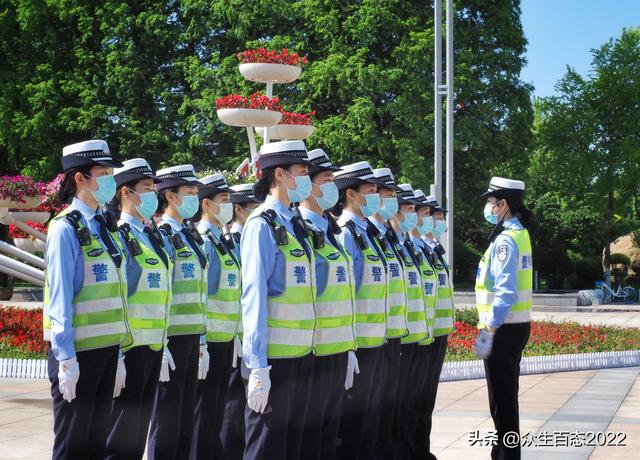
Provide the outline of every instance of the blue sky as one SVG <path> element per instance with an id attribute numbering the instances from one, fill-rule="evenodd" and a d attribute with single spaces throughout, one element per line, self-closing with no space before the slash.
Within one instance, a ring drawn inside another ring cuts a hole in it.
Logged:
<path id="1" fill-rule="evenodd" d="M 640 25 L 640 0 L 522 0 L 521 6 L 522 14 L 521 19 L 526 37 L 529 43 L 526 57 L 528 62 L 521 75 L 523 80 L 533 84 L 535 88 L 534 95 L 539 96 L 549 96 L 555 93 L 554 85 L 565 73 L 567 64 L 573 67 L 584 76 L 590 68 L 591 57 L 590 50 L 599 47 L 611 37 L 618 37 L 624 28 L 636 27 Z"/>

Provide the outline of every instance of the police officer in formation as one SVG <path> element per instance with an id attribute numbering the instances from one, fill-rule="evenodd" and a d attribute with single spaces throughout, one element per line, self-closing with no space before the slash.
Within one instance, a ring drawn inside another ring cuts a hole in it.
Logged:
<path id="1" fill-rule="evenodd" d="M 446 210 L 431 196 L 396 181 L 389 168 L 372 169 L 366 160 L 337 168 L 323 149 L 308 151 L 302 141 L 282 141 L 262 145 L 259 157 L 262 175 L 257 183 L 230 187 L 221 173 L 198 179 L 192 165 L 173 166 L 155 172 L 142 157 L 120 163 L 112 158 L 105 141 L 93 140 L 64 147 L 62 163 L 65 174 L 59 200 L 69 206 L 50 222 L 45 293 L 45 338 L 50 341 L 49 370 L 54 407 L 54 458 L 142 458 L 145 448 L 149 459 L 433 459 L 430 447 L 432 416 L 449 334 L 454 328 L 453 286 L 439 238 L 446 230 Z M 496 226 L 479 268 L 476 286 L 481 332 L 475 349 L 485 361 L 491 410 L 499 434 L 518 430 L 517 388 L 520 358 L 528 337 L 531 300 L 531 245 L 523 222 L 530 216 L 522 201 L 524 183 L 494 177 L 486 197 L 485 218 Z M 494 458 L 520 453 L 500 444 L 493 451 Z"/>
<path id="2" fill-rule="evenodd" d="M 493 447 L 491 455 L 493 459 L 520 459 L 520 446 L 504 445 L 504 434 L 511 432 L 519 433 L 518 384 L 522 352 L 529 338 L 533 279 L 531 242 L 527 227 L 532 214 L 523 203 L 525 185 L 522 181 L 493 177 L 486 193 L 481 196 L 486 199 L 484 210 L 485 219 L 494 226 L 490 239 L 490 245 L 482 258 L 478 269 L 475 288 L 480 334 L 476 343 L 476 353 L 484 361 L 490 408 L 499 440 Z"/>

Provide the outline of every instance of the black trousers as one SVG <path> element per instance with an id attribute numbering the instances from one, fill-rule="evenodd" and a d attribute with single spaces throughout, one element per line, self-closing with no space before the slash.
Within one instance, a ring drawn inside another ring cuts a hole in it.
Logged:
<path id="1" fill-rule="evenodd" d="M 397 450 L 398 441 L 397 434 L 397 413 L 399 393 L 399 385 L 401 366 L 401 338 L 387 339 L 387 343 L 383 347 L 383 374 L 381 383 L 382 387 L 380 412 L 378 426 L 378 430 L 377 445 L 373 453 L 373 458 L 381 460 L 393 458 L 394 454 Z"/>
<path id="2" fill-rule="evenodd" d="M 147 346 L 137 346 L 124 353 L 125 366 L 127 372 L 125 386 L 119 397 L 114 399 L 111 408 L 111 432 L 107 441 L 106 458 L 110 460 L 120 459 L 125 460 L 142 459 L 145 448 L 152 409 L 157 389 L 163 350 L 154 351 Z"/>
<path id="3" fill-rule="evenodd" d="M 353 460 L 358 459 L 367 460 L 371 459 L 376 445 L 381 405 L 383 368 L 384 362 L 384 346 L 372 348 L 362 348 L 357 350 L 356 354 L 359 364 L 360 374 L 355 376 L 353 387 L 345 393 L 343 404 L 342 415 L 339 427 L 338 458 L 346 460 Z"/>
<path id="4" fill-rule="evenodd" d="M 51 384 L 51 393 L 53 401 L 54 433 L 55 437 L 52 453 L 52 459 L 104 459 L 106 443 L 110 428 L 110 411 L 113 395 L 118 356 L 118 345 L 94 350 L 80 351 L 76 353 L 80 374 L 76 387 L 76 398 L 70 403 L 64 400 L 60 391 L 58 377 L 59 363 L 50 349 L 48 353 L 48 373 Z"/>
<path id="5" fill-rule="evenodd" d="M 246 407 L 245 412 L 245 443 L 244 460 L 262 459 L 267 460 L 296 460 L 305 458 L 302 445 L 303 432 L 311 396 L 311 386 L 313 379 L 313 362 L 314 358 L 312 354 L 298 358 L 276 359 L 269 360 L 271 386 L 268 405 L 265 413 L 259 414 Z M 242 375 L 246 387 L 250 371 L 243 364 Z"/>
<path id="6" fill-rule="evenodd" d="M 491 413 L 498 436 L 498 444 L 492 447 L 491 459 L 521 459 L 521 454 L 520 446 L 512 447 L 505 447 L 502 441 L 504 434 L 510 431 L 519 433 L 519 410 L 518 399 L 520 364 L 522 353 L 528 340 L 530 332 L 530 323 L 505 324 L 498 328 L 494 336 L 492 352 L 489 358 L 484 361 L 490 408 Z"/>
<path id="7" fill-rule="evenodd" d="M 150 429 L 148 448 L 148 459 L 188 459 L 194 424 L 193 419 L 196 395 L 199 349 L 199 335 L 194 334 L 169 337 L 168 346 L 176 366 L 175 372 L 170 370 L 170 381 L 158 383 Z"/>
<path id="8" fill-rule="evenodd" d="M 303 441 L 305 459 L 326 460 L 335 460 L 339 424 L 342 411 L 342 401 L 346 391 L 344 387 L 348 360 L 347 352 L 326 356 L 314 356 L 313 369 L 312 396 L 306 420 Z"/>
<path id="9" fill-rule="evenodd" d="M 426 376 L 423 381 L 423 386 L 421 390 L 421 395 L 416 402 L 417 414 L 415 426 L 408 439 L 408 452 L 406 458 L 411 459 L 432 459 L 436 457 L 430 453 L 430 436 L 432 425 L 432 417 L 437 395 L 437 390 L 446 352 L 448 335 L 436 337 L 431 345 L 423 347 L 425 349 L 417 351 L 423 358 L 428 360 L 426 372 Z"/>
<path id="10" fill-rule="evenodd" d="M 207 347 L 210 359 L 209 368 L 206 378 L 197 382 L 197 396 L 194 414 L 194 427 L 190 455 L 191 460 L 208 460 L 221 459 L 222 448 L 220 438 L 220 433 L 225 407 L 228 381 L 232 365 L 234 346 L 234 340 L 220 343 L 208 342 Z"/>
<path id="11" fill-rule="evenodd" d="M 239 359 L 236 368 L 232 368 L 228 381 L 226 402 L 220 434 L 222 450 L 221 457 L 226 460 L 237 460 L 242 459 L 245 446 L 244 438 L 245 436 L 245 430 L 244 417 L 246 405 L 246 398 L 245 389 L 241 374 L 241 359 Z"/>

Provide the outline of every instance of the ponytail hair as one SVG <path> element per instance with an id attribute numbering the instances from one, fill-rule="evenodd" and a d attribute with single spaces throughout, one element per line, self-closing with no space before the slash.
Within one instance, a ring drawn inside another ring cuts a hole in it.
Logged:
<path id="1" fill-rule="evenodd" d="M 520 221 L 525 228 L 529 229 L 532 223 L 533 215 L 531 211 L 524 205 L 522 198 L 522 194 L 517 196 L 513 196 L 506 198 L 509 209 L 512 215 L 516 216 Z"/>
<path id="2" fill-rule="evenodd" d="M 263 202 L 269 193 L 272 186 L 275 182 L 275 166 L 262 171 L 262 177 L 254 185 L 253 189 L 255 197 Z"/>
<path id="3" fill-rule="evenodd" d="M 77 185 L 75 181 L 75 174 L 79 172 L 84 175 L 88 175 L 92 167 L 83 167 L 81 168 L 72 168 L 65 171 L 62 182 L 55 201 L 55 205 L 59 207 L 70 204 L 77 193 Z"/>

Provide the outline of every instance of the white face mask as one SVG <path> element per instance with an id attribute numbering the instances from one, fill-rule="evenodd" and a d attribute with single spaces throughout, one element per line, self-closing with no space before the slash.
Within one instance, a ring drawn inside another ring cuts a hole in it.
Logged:
<path id="1" fill-rule="evenodd" d="M 216 203 L 219 208 L 219 212 L 215 215 L 216 219 L 220 222 L 221 225 L 225 225 L 230 222 L 233 216 L 233 204 L 229 202 L 230 203 Z"/>

